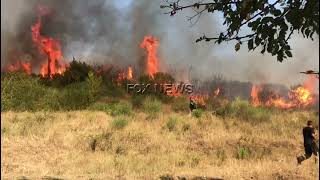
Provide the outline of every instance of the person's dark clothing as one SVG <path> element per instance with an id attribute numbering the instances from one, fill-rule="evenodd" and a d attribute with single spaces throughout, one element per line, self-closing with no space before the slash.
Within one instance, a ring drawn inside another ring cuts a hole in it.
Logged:
<path id="1" fill-rule="evenodd" d="M 307 127 L 303 128 L 304 145 L 306 157 L 308 156 L 309 158 L 313 153 L 315 154 L 314 150 L 315 144 L 313 135 L 314 133 L 314 128 L 310 127 Z"/>
<path id="2" fill-rule="evenodd" d="M 190 111 L 194 111 L 192 110 L 196 109 L 196 103 L 195 102 L 191 100 L 189 105 Z"/>
<path id="3" fill-rule="evenodd" d="M 314 135 L 314 128 L 310 127 L 306 127 L 304 128 L 303 129 L 304 145 L 308 145 L 312 144 L 312 143 L 314 140 L 313 133 Z"/>
<path id="4" fill-rule="evenodd" d="M 306 155 L 297 157 L 298 162 L 299 164 L 303 161 L 311 157 L 313 153 L 316 157 L 318 154 L 319 150 L 318 146 L 315 141 L 315 138 L 313 136 L 314 132 L 314 128 L 310 127 L 306 127 L 304 128 L 303 129 L 304 145 L 305 153 L 305 154 Z"/>

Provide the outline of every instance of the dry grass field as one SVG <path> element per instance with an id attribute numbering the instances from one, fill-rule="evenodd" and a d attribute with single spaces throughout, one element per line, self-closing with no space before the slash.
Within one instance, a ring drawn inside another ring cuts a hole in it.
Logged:
<path id="1" fill-rule="evenodd" d="M 146 114 L 141 112 L 136 112 L 129 116 L 119 116 L 113 117 L 98 111 L 44 112 L 9 112 L 1 113 L 1 179 L 38 179 L 51 177 L 65 179 L 157 179 L 165 175 L 175 177 L 179 176 L 190 177 L 199 176 L 226 179 L 296 179 L 315 180 L 319 178 L 319 162 L 316 162 L 314 157 L 298 166 L 296 160 L 297 155 L 303 153 L 303 148 L 301 130 L 307 120 L 317 116 L 309 112 L 283 112 L 273 114 L 270 121 L 254 125 L 237 119 L 223 119 L 212 114 L 206 113 L 199 119 L 185 114 L 179 114 L 168 111 L 152 119 L 148 118 Z"/>

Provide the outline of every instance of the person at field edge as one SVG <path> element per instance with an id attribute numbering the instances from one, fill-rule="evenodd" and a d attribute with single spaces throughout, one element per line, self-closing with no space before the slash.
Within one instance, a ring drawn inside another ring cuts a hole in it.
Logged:
<path id="1" fill-rule="evenodd" d="M 190 112 L 191 114 L 193 110 L 197 108 L 196 105 L 196 103 L 192 97 L 190 95 L 190 99 L 189 97 L 190 101 L 189 106 Z"/>
<path id="2" fill-rule="evenodd" d="M 312 124 L 312 121 L 308 120 L 310 121 L 307 121 L 307 126 L 303 128 L 304 147 L 305 151 L 305 155 L 299 156 L 297 158 L 298 164 L 301 164 L 304 160 L 309 159 L 312 155 L 313 154 L 316 156 L 318 156 L 319 149 L 317 143 L 316 145 L 315 136 L 315 132 L 314 128 Z"/>

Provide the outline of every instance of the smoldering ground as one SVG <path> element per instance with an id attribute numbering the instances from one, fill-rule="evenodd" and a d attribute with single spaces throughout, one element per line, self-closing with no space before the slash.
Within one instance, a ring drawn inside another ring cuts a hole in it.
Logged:
<path id="1" fill-rule="evenodd" d="M 190 72 L 191 76 L 203 79 L 219 73 L 227 79 L 244 81 L 285 84 L 290 85 L 302 82 L 306 78 L 298 72 L 309 69 L 317 69 L 319 65 L 318 37 L 313 41 L 296 36 L 290 41 L 293 49 L 293 58 L 286 60 L 282 63 L 276 61 L 275 57 L 260 54 L 259 51 L 252 53 L 243 46 L 239 52 L 235 52 L 234 48 L 235 42 L 231 42 L 220 45 L 209 43 L 195 43 L 195 39 L 204 34 L 211 36 L 217 35 L 222 28 L 221 17 L 208 14 L 203 15 L 195 25 L 191 26 L 186 17 L 191 15 L 195 12 L 191 10 L 182 11 L 173 17 L 166 15 L 160 7 L 162 0 L 151 1 L 147 0 L 128 0 L 121 2 L 114 0 L 95 0 L 91 1 L 83 0 L 30 0 L 26 1 L 12 0 L 2 0 L 1 5 L 1 65 L 20 59 L 29 60 L 35 67 L 39 62 L 39 56 L 32 42 L 30 28 L 37 20 L 37 6 L 42 5 L 50 8 L 50 16 L 46 16 L 43 20 L 43 28 L 41 33 L 60 40 L 62 44 L 64 57 L 70 61 L 74 55 L 78 59 L 91 63 L 113 63 L 121 66 L 130 64 L 137 65 L 144 59 L 144 50 L 138 46 L 145 35 L 154 35 L 160 40 L 159 57 L 162 69 L 169 70 L 181 78 Z M 184 1 L 184 3 L 192 3 L 192 1 Z"/>

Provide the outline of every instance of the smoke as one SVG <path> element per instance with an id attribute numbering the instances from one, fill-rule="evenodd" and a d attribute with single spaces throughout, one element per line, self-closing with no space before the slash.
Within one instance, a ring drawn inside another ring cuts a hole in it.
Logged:
<path id="1" fill-rule="evenodd" d="M 221 17 L 210 14 L 204 14 L 195 25 L 190 25 L 186 16 L 192 16 L 195 12 L 191 10 L 182 11 L 172 17 L 164 14 L 164 10 L 159 8 L 162 0 L 153 1 L 147 0 L 127 0 L 122 2 L 115 0 L 76 0 L 30 0 L 26 1 L 14 0 L 1 0 L 1 66 L 17 60 L 28 60 L 35 66 L 46 60 L 41 58 L 32 42 L 30 28 L 37 20 L 37 6 L 42 5 L 50 8 L 50 15 L 43 19 L 44 24 L 41 33 L 60 40 L 62 45 L 64 57 L 69 62 L 73 56 L 82 61 L 99 64 L 104 63 L 112 63 L 121 66 L 133 65 L 134 68 L 138 68 L 144 58 L 144 50 L 138 46 L 145 35 L 152 35 L 160 39 L 159 55 L 162 70 L 173 72 L 178 78 L 184 80 L 189 77 L 204 79 L 219 74 L 228 79 L 243 81 L 286 84 L 290 85 L 302 82 L 306 77 L 298 72 L 311 69 L 318 70 L 319 43 L 318 36 L 314 42 L 295 36 L 291 41 L 294 57 L 282 63 L 276 61 L 276 57 L 261 54 L 257 52 L 248 52 L 245 44 L 238 53 L 234 51 L 235 41 L 218 45 L 211 42 L 194 43 L 196 39 L 204 34 L 208 36 L 216 36 L 222 29 Z"/>

